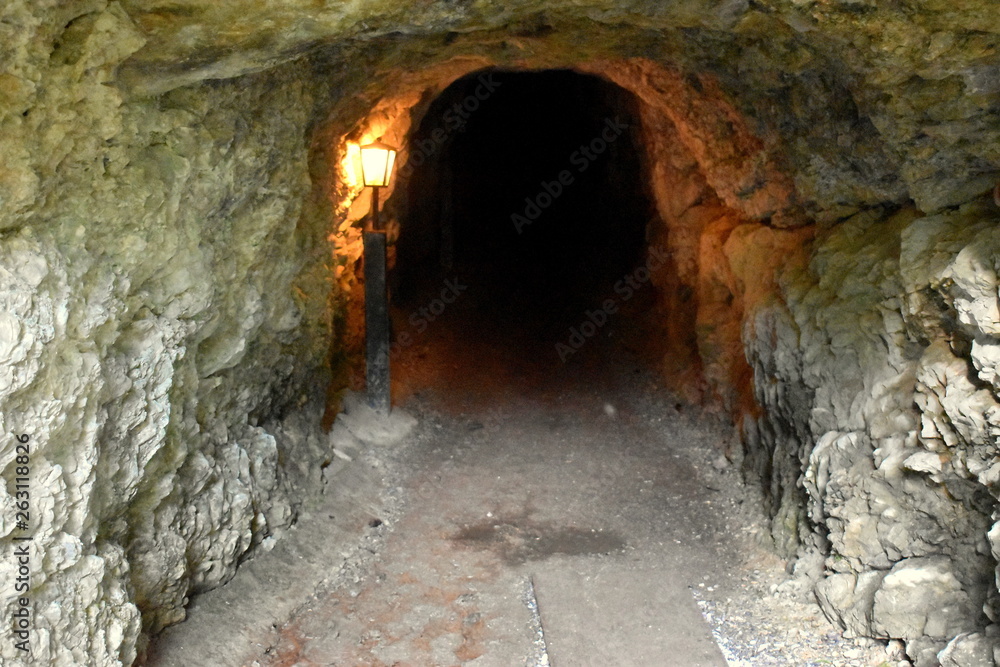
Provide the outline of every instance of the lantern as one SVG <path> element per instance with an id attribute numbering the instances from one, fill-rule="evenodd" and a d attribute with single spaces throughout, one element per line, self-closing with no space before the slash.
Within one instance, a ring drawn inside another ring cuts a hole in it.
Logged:
<path id="1" fill-rule="evenodd" d="M 363 184 L 367 187 L 383 187 L 389 184 L 396 155 L 396 149 L 380 142 L 375 142 L 360 147 Z"/>

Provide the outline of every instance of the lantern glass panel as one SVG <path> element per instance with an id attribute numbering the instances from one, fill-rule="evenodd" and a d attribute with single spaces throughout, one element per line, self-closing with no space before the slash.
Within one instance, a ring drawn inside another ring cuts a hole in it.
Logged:
<path id="1" fill-rule="evenodd" d="M 364 185 L 370 187 L 381 187 L 389 184 L 396 155 L 396 151 L 387 145 L 376 142 L 361 147 L 361 163 Z"/>

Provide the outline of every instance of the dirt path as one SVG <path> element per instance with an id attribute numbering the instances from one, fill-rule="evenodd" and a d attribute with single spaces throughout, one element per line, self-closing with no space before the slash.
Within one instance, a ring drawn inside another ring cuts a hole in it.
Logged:
<path id="1" fill-rule="evenodd" d="M 286 583 L 313 593 L 292 613 L 257 614 L 253 628 L 236 632 L 225 626 L 243 593 L 211 593 L 193 607 L 191 620 L 165 637 L 158 666 L 192 665 L 190 656 L 211 655 L 215 667 L 225 649 L 211 638 L 227 632 L 237 655 L 224 665 L 259 667 L 369 666 L 582 667 L 830 665 L 868 667 L 885 664 L 886 652 L 879 646 L 859 647 L 843 639 L 808 599 L 808 587 L 787 581 L 786 564 L 766 549 L 760 500 L 723 454 L 736 450 L 731 425 L 681 404 L 663 388 L 655 369 L 663 353 L 647 346 L 661 339 L 650 316 L 654 293 L 640 290 L 567 355 L 555 351 L 582 322 L 579 308 L 541 301 L 526 310 L 524 294 L 497 295 L 489 280 L 472 280 L 455 303 L 435 310 L 433 297 L 442 283 L 430 278 L 425 297 L 394 313 L 397 340 L 392 361 L 394 404 L 417 418 L 417 428 L 398 445 L 365 449 L 331 484 L 332 493 L 358 486 L 347 505 L 327 504 L 313 517 L 304 517 L 275 550 L 277 568 L 300 572 Z M 265 553 L 251 568 L 265 579 L 274 569 Z M 324 537 L 331 524 L 355 538 Z M 303 562 L 291 540 L 311 544 Z M 310 590 L 300 580 L 323 572 Z"/>
<path id="2" fill-rule="evenodd" d="M 391 501 L 371 521 L 368 548 L 355 552 L 328 584 L 300 609 L 248 664 L 271 667 L 342 666 L 637 666 L 880 665 L 885 654 L 879 647 L 861 648 L 844 641 L 793 584 L 785 584 L 785 563 L 760 546 L 766 533 L 758 499 L 723 453 L 734 450 L 732 427 L 683 406 L 663 388 L 654 369 L 663 353 L 648 346 L 660 338 L 652 314 L 653 290 L 640 289 L 567 354 L 557 354 L 556 343 L 570 343 L 571 330 L 583 331 L 581 310 L 561 298 L 524 305 L 538 294 L 496 291 L 494 281 L 470 275 L 467 289 L 438 315 L 433 306 L 439 284 L 430 278 L 425 298 L 393 313 L 398 340 L 393 359 L 394 403 L 418 418 L 418 429 L 398 447 L 370 449 L 360 463 L 378 471 Z M 466 284 L 459 273 L 447 285 Z"/>
<path id="3" fill-rule="evenodd" d="M 571 383 L 508 393 L 493 405 L 457 406 L 447 387 L 411 396 L 405 407 L 420 420 L 417 431 L 400 447 L 369 451 L 398 501 L 370 524 L 382 537 L 282 627 L 279 640 L 255 658 L 258 665 L 273 667 L 324 665 L 541 665 L 551 659 L 555 665 L 725 665 L 717 648 L 695 642 L 696 657 L 649 658 L 648 650 L 664 632 L 618 649 L 614 661 L 581 659 L 577 654 L 559 663 L 551 638 L 540 632 L 547 625 L 569 636 L 579 628 L 550 616 L 567 610 L 546 610 L 543 586 L 550 582 L 551 600 L 572 586 L 571 575 L 589 587 L 591 574 L 618 577 L 619 586 L 594 587 L 592 624 L 622 628 L 613 618 L 600 618 L 602 610 L 623 609 L 622 598 L 669 583 L 713 618 L 731 665 L 879 665 L 882 650 L 863 650 L 841 640 L 814 608 L 770 592 L 782 579 L 784 564 L 757 545 L 755 534 L 761 530 L 737 472 L 720 455 L 730 434 L 721 425 L 684 415 L 639 364 L 616 363 L 617 371 L 585 385 Z M 532 582 L 543 592 L 540 628 Z M 688 628 L 698 635 L 699 617 Z M 616 644 L 611 634 L 598 645 Z"/>

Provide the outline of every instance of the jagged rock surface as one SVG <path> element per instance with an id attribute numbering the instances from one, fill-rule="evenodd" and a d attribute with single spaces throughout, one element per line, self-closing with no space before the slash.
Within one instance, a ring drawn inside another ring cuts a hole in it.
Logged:
<path id="1" fill-rule="evenodd" d="M 82 18 L 61 35 L 51 29 L 73 17 L 33 16 L 27 5 L 9 2 L 4 8 L 5 84 L 20 95 L 3 97 L 0 238 L 0 425 L 4 435 L 4 480 L 13 480 L 13 433 L 30 435 L 33 639 L 32 652 L 37 665 L 130 664 L 135 656 L 142 622 L 148 632 L 181 619 L 188 595 L 226 581 L 248 548 L 288 525 L 305 491 L 318 485 L 319 433 L 285 434 L 268 419 L 297 406 L 307 382 L 320 379 L 324 348 L 306 337 L 329 294 L 325 281 L 310 283 L 304 267 L 326 258 L 309 250 L 317 239 L 295 226 L 309 185 L 303 131 L 311 105 L 302 88 L 281 72 L 177 91 L 154 100 L 125 104 L 110 83 L 118 61 L 143 42 L 117 4 Z M 16 530 L 11 486 L 0 486 L 4 614 L 12 609 L 15 562 L 8 558 Z M 13 665 L 23 658 L 7 639 L 0 646 L 1 660 Z"/>
<path id="2" fill-rule="evenodd" d="M 769 480 L 783 478 L 782 488 L 805 487 L 807 529 L 775 521 L 774 532 L 779 543 L 793 544 L 787 531 L 798 527 L 798 537 L 826 551 L 829 576 L 816 591 L 826 611 L 854 635 L 930 642 L 918 664 L 933 664 L 934 654 L 959 634 L 975 632 L 997 618 L 995 575 L 998 529 L 993 522 L 997 496 L 996 436 L 1000 414 L 988 350 L 996 336 L 998 213 L 991 202 L 981 200 L 950 213 L 921 217 L 908 210 L 890 216 L 860 215 L 818 238 L 806 268 L 788 268 L 780 276 L 782 299 L 754 312 L 743 332 L 754 368 L 757 396 L 766 414 L 745 424 L 752 442 L 767 441 L 773 433 L 795 433 L 795 444 L 781 457 L 770 458 Z M 798 387 L 798 398 L 793 402 L 773 387 Z M 778 508 L 778 517 L 798 512 L 793 500 L 789 509 Z"/>

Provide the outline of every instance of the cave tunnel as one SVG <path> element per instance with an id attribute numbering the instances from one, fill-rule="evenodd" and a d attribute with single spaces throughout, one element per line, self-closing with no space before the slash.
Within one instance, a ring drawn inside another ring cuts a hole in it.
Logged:
<path id="1" fill-rule="evenodd" d="M 1000 448 L 1000 16 L 991 0 L 910 3 L 785 0 L 335 3 L 123 0 L 68 3 L 8 0 L 0 15 L 0 476 L 0 665 L 282 667 L 293 665 L 891 665 L 895 667 L 996 667 L 1000 662 Z M 387 244 L 392 332 L 392 411 L 372 411 L 365 389 L 365 232 L 374 197 L 357 172 L 358 148 L 375 140 L 399 148 L 395 176 L 380 192 Z"/>
<path id="2" fill-rule="evenodd" d="M 651 225 L 656 211 L 649 189 L 650 176 L 639 134 L 638 104 L 633 95 L 605 79 L 568 70 L 529 72 L 487 70 L 473 72 L 453 82 L 433 101 L 409 139 L 409 162 L 400 169 L 408 174 L 395 253 L 391 296 L 395 309 L 395 340 L 406 331 L 416 343 L 449 340 L 442 327 L 450 327 L 470 357 L 506 356 L 506 365 L 535 363 L 534 374 L 551 372 L 561 364 L 593 356 L 594 350 L 577 353 L 591 337 L 606 341 L 621 327 L 634 328 L 657 298 L 641 268 L 646 260 L 647 225 Z M 408 384 L 408 350 L 398 345 L 396 384 Z M 460 291 L 452 294 L 446 313 L 438 294 L 456 284 Z M 462 374 L 483 372 L 484 366 L 469 364 Z M 637 282 L 631 275 L 638 267 L 645 282 Z M 407 393 L 397 385 L 397 399 Z M 644 286 L 646 293 L 629 303 Z"/>
<path id="3" fill-rule="evenodd" d="M 633 131 L 638 125 L 636 105 L 623 90 L 601 79 L 568 71 L 530 72 L 498 72 L 473 73 L 455 82 L 437 98 L 411 140 L 411 147 L 435 147 L 432 137 L 454 105 L 472 97 L 485 77 L 497 88 L 462 125 L 448 128 L 452 132 L 423 165 L 415 168 L 408 185 L 407 219 L 403 221 L 396 255 L 400 286 L 416 284 L 414 278 L 437 266 L 476 274 L 469 281 L 498 280 L 491 299 L 510 306 L 510 294 L 503 294 L 504 286 L 517 291 L 529 319 L 550 312 L 552 305 L 578 307 L 595 297 L 600 286 L 625 274 L 640 257 L 652 208 L 641 150 Z M 401 301 L 412 301 L 411 294 L 400 294 Z"/>

